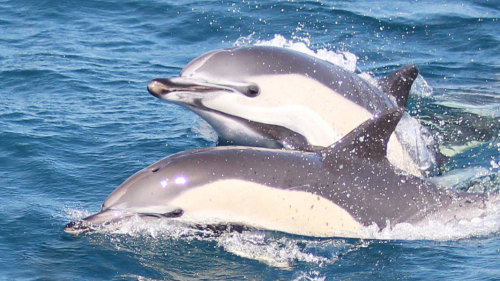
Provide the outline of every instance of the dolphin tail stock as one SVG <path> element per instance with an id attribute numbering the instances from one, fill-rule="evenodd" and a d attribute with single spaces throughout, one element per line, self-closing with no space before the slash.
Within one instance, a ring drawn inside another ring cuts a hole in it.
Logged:
<path id="1" fill-rule="evenodd" d="M 391 135 L 394 131 L 399 121 L 403 117 L 404 108 L 395 108 L 397 109 L 392 109 L 380 115 L 366 121 L 357 127 L 337 142 L 321 150 L 321 153 L 326 161 L 340 157 L 350 157 L 355 156 L 359 158 L 379 159 L 385 159 L 387 154 L 387 144 Z"/>
<path id="2" fill-rule="evenodd" d="M 417 77 L 419 72 L 417 67 L 414 65 L 407 65 L 380 79 L 378 83 L 382 88 L 383 91 L 388 94 L 393 96 L 396 100 L 398 107 L 406 107 L 411 87 L 413 83 Z"/>

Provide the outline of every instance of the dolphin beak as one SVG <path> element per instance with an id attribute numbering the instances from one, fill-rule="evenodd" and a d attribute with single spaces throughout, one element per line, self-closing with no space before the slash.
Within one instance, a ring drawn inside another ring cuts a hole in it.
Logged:
<path id="1" fill-rule="evenodd" d="M 178 92 L 201 93 L 206 92 L 221 91 L 229 91 L 228 89 L 222 86 L 214 85 L 191 79 L 180 77 L 174 77 L 172 78 L 162 78 L 154 79 L 149 83 L 147 88 L 150 94 L 158 98 L 163 99 L 168 99 L 166 96 L 172 93 Z"/>
<path id="2" fill-rule="evenodd" d="M 64 230 L 66 233 L 76 235 L 87 233 L 96 230 L 95 228 L 94 228 L 90 225 L 85 224 L 83 220 L 81 221 L 76 221 L 68 223 L 65 227 Z"/>
<path id="3" fill-rule="evenodd" d="M 168 212 L 160 214 L 154 213 L 132 213 L 124 211 L 109 209 L 100 212 L 89 216 L 78 221 L 74 221 L 69 223 L 65 226 L 64 231 L 69 234 L 78 235 L 105 229 L 108 230 L 118 226 L 120 222 L 135 216 L 145 220 L 164 218 L 177 218 L 183 215 L 184 211 L 178 208 L 175 208 Z"/>
<path id="4" fill-rule="evenodd" d="M 81 220 L 68 223 L 65 227 L 64 231 L 67 233 L 77 235 L 92 232 L 103 228 L 109 225 L 120 221 L 131 216 L 130 214 L 124 213 L 120 211 L 114 210 L 105 210 L 87 217 Z"/>
<path id="5" fill-rule="evenodd" d="M 147 88 L 149 93 L 154 96 L 158 98 L 160 98 L 163 92 L 169 88 L 164 84 L 169 80 L 165 79 L 154 79 L 148 84 Z"/>
<path id="6" fill-rule="evenodd" d="M 174 77 L 170 78 L 161 78 L 153 79 L 148 85 L 147 89 L 152 95 L 158 98 L 173 101 L 177 99 L 171 95 L 177 93 L 181 96 L 185 96 L 202 98 L 206 94 L 215 92 L 238 93 L 250 97 L 255 97 L 261 92 L 257 84 L 246 82 L 223 82 L 218 81 L 214 83 L 202 80 L 184 77 Z"/>

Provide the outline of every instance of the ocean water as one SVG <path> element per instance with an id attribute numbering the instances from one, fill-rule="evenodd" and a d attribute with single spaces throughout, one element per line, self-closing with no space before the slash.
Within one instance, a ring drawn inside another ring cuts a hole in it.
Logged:
<path id="1" fill-rule="evenodd" d="M 266 231 L 214 234 L 207 231 L 197 231 L 165 221 L 149 223 L 133 220 L 114 231 L 75 236 L 62 232 L 66 223 L 99 210 L 101 203 L 115 187 L 135 172 L 165 156 L 184 150 L 215 145 L 216 139 L 209 126 L 192 113 L 177 106 L 162 102 L 147 93 L 146 85 L 153 78 L 174 76 L 193 58 L 209 50 L 234 46 L 263 44 L 296 49 L 336 63 L 369 79 L 380 77 L 403 65 L 415 63 L 421 72 L 411 94 L 408 111 L 433 132 L 441 150 L 448 158 L 441 170 L 441 175 L 431 179 L 448 188 L 480 192 L 498 192 L 500 188 L 500 49 L 499 6 L 498 1 L 135 1 L 2 1 L 0 8 L 0 280 L 397 280 L 500 280 L 500 210 L 492 208 L 487 217 L 449 225 L 430 224 L 419 228 L 408 225 L 373 231 L 373 239 L 319 239 Z"/>

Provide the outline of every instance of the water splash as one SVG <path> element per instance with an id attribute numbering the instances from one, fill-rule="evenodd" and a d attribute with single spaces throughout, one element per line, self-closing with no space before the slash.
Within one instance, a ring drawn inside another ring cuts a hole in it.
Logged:
<path id="1" fill-rule="evenodd" d="M 225 233 L 217 239 L 217 244 L 229 252 L 241 257 L 253 259 L 275 267 L 285 268 L 290 268 L 292 262 L 304 262 L 314 264 L 321 266 L 335 262 L 338 258 L 338 254 L 334 254 L 335 251 L 325 253 L 321 253 L 318 249 L 334 248 L 339 251 L 344 250 L 345 242 L 336 240 L 326 241 L 316 241 L 290 238 L 285 236 L 277 237 L 268 232 L 262 231 L 248 231 L 240 233 Z"/>
<path id="2" fill-rule="evenodd" d="M 374 239 L 378 239 L 391 240 L 395 239 L 400 240 L 426 240 L 445 241 L 476 237 L 486 236 L 496 232 L 500 231 L 500 206 L 496 203 L 488 206 L 485 213 L 482 217 L 478 217 L 468 220 L 457 220 L 446 223 L 434 220 L 429 221 L 415 225 L 407 223 L 401 223 L 384 229 L 380 231 L 372 226 L 372 235 Z"/>
<path id="3" fill-rule="evenodd" d="M 427 98 L 432 96 L 433 94 L 433 89 L 428 83 L 423 76 L 419 74 L 413 84 L 411 88 L 410 95 Z"/>
<path id="4" fill-rule="evenodd" d="M 62 213 L 64 218 L 69 221 L 77 221 L 89 216 L 93 213 L 89 211 L 90 210 L 71 208 L 72 207 L 64 207 L 63 211 Z"/>
<path id="5" fill-rule="evenodd" d="M 312 271 L 304 272 L 299 272 L 295 278 L 294 277 L 293 281 L 322 281 L 326 280 L 326 277 L 322 275 L 319 271 L 315 270 L 310 270 Z"/>

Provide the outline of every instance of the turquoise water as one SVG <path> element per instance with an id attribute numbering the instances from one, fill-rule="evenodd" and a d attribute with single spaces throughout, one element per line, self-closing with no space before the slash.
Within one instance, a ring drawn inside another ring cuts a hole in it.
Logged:
<path id="1" fill-rule="evenodd" d="M 119 184 L 136 171 L 167 155 L 184 150 L 215 145 L 215 139 L 208 126 L 193 114 L 177 106 L 161 102 L 147 93 L 146 85 L 152 78 L 174 76 L 194 57 L 216 48 L 263 43 L 315 52 L 328 51 L 345 56 L 348 65 L 379 78 L 401 65 L 415 63 L 422 74 L 410 98 L 409 112 L 435 133 L 441 150 L 450 158 L 442 169 L 443 176 L 433 179 L 450 188 L 497 192 L 500 188 L 500 58 L 499 5 L 494 1 L 226 1 L 127 1 L 0 1 L 0 199 L 0 280 L 59 280 L 345 280 L 472 280 L 500 280 L 500 220 L 498 212 L 488 219 L 450 226 L 431 226 L 421 229 L 409 226 L 374 234 L 374 240 L 344 239 L 317 239 L 263 231 L 224 234 L 220 237 L 167 223 L 130 223 L 117 231 L 74 237 L 63 232 L 65 223 L 98 210 L 105 197 Z"/>

